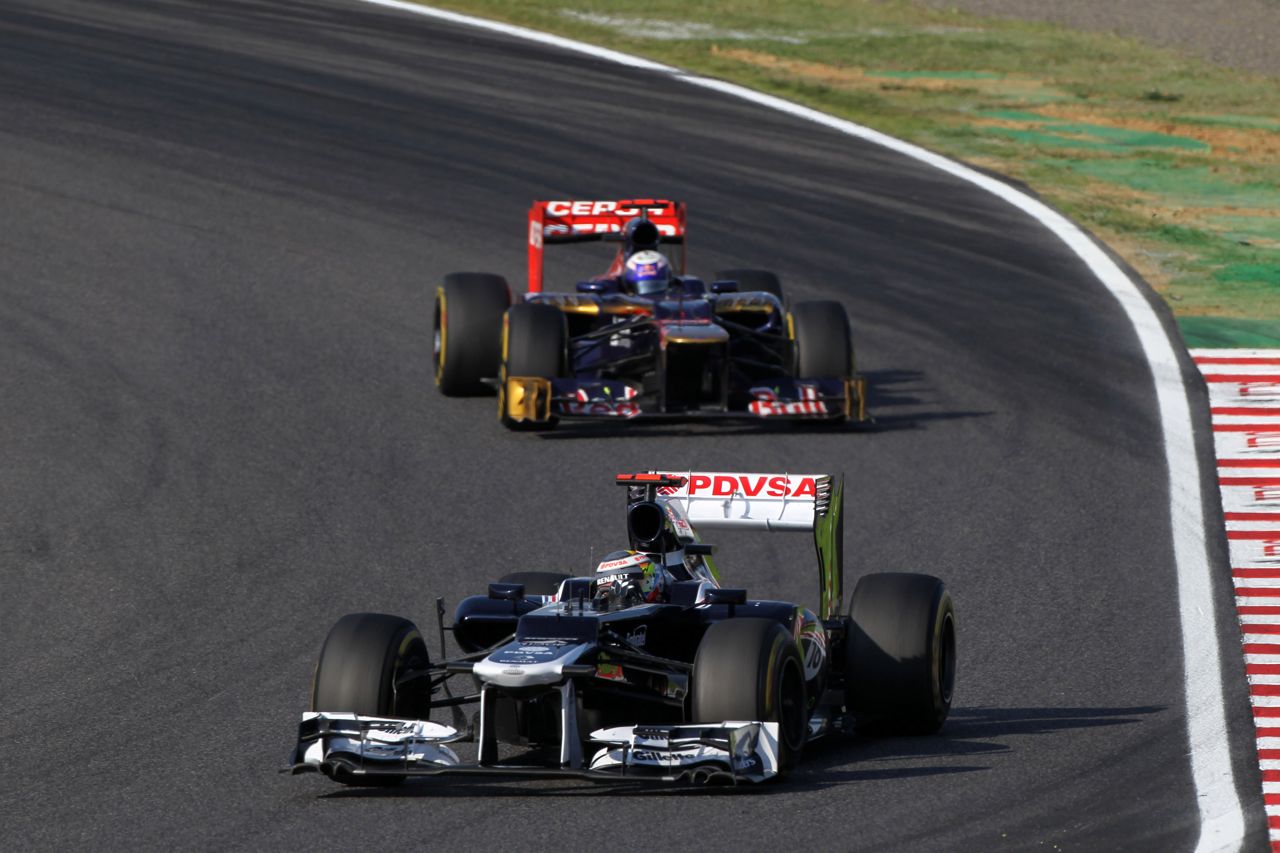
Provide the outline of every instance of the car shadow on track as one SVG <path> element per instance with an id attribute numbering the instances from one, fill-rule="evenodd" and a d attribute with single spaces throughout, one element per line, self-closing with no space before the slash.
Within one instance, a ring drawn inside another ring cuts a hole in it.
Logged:
<path id="1" fill-rule="evenodd" d="M 586 421 L 562 422 L 556 429 L 534 433 L 540 440 L 551 440 L 626 437 L 635 439 L 708 436 L 781 434 L 792 435 L 840 435 L 884 432 L 925 428 L 931 423 L 991 416 L 991 411 L 928 411 L 927 387 L 922 387 L 924 373 L 911 370 L 885 370 L 867 372 L 869 409 L 873 420 L 858 424 L 833 424 L 820 421 L 781 421 L 749 418 L 737 419 L 696 420 L 679 418 L 626 421 Z"/>
<path id="2" fill-rule="evenodd" d="M 927 428 L 932 423 L 992 416 L 993 411 L 939 411 L 925 373 L 919 370 L 892 370 L 870 371 L 864 374 L 869 381 L 868 406 L 874 417 L 874 422 L 865 428 L 875 432 L 884 432 Z"/>
<path id="3" fill-rule="evenodd" d="M 1118 707 L 1014 708 L 954 708 L 943 731 L 947 736 L 982 737 L 1001 737 L 1013 735 L 1046 734 L 1067 730 L 1135 724 L 1150 716 L 1168 710 L 1166 705 Z"/>
<path id="4" fill-rule="evenodd" d="M 996 762 L 980 760 L 1018 750 L 1006 739 L 1065 733 L 1079 729 L 1136 724 L 1153 714 L 1168 710 L 1163 706 L 1040 708 L 955 708 L 940 734 L 921 736 L 839 736 L 809 744 L 800 765 L 778 784 L 697 787 L 684 785 L 668 786 L 651 783 L 606 783 L 573 779 L 507 780 L 449 777 L 416 779 L 396 788 L 345 788 L 321 794 L 322 799 L 427 797 L 446 798 L 560 796 L 704 796 L 735 795 L 771 796 L 823 789 L 858 782 L 963 774 L 994 769 Z"/>
<path id="5" fill-rule="evenodd" d="M 787 779 L 786 787 L 793 789 L 816 789 L 849 782 L 971 772 L 992 769 L 994 763 L 974 764 L 975 757 L 1015 752 L 1020 748 L 1009 740 L 1030 735 L 1050 735 L 1080 729 L 1135 724 L 1150 715 L 1165 710 L 1164 706 L 1135 706 L 1131 707 L 1037 708 L 958 708 L 953 710 L 943 729 L 935 736 L 855 736 L 818 744 L 806 753 L 803 765 Z"/>

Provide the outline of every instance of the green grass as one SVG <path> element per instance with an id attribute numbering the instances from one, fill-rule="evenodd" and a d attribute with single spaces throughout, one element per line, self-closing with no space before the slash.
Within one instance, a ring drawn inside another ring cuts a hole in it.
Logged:
<path id="1" fill-rule="evenodd" d="M 1179 325 L 1185 342 L 1190 347 L 1229 348 L 1280 348 L 1280 322 L 1260 320 L 1190 316 L 1180 318 Z"/>
<path id="2" fill-rule="evenodd" d="M 748 85 L 864 124 L 1022 181 L 1108 242 L 1168 299 L 1189 339 L 1227 341 L 1234 335 L 1267 340 L 1280 326 L 1280 80 L 1231 71 L 1117 36 L 1083 33 L 1046 24 L 1000 21 L 915 6 L 905 0 L 713 0 L 698 4 L 665 0 L 559 0 L 442 0 L 438 5 L 574 37 Z"/>

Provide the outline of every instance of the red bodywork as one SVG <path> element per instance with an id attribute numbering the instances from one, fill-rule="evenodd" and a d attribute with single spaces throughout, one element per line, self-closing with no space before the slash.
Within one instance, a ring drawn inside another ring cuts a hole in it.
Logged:
<path id="1" fill-rule="evenodd" d="M 542 293 L 543 275 L 543 249 L 548 244 L 585 242 L 621 239 L 625 225 L 630 219 L 644 217 L 657 226 L 663 243 L 679 244 L 681 248 L 679 264 L 680 275 L 685 273 L 686 205 L 682 202 L 657 199 L 625 199 L 621 200 L 583 200 L 535 201 L 528 213 L 528 293 Z M 624 244 L 620 246 L 606 276 L 620 276 L 624 260 Z"/>

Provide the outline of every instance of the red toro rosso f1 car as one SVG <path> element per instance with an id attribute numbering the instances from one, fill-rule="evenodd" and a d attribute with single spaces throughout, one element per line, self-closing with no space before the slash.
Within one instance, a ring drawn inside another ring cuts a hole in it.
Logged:
<path id="1" fill-rule="evenodd" d="M 865 381 L 856 372 L 850 326 L 842 304 L 832 301 L 797 302 L 788 309 L 778 277 L 767 270 L 721 270 L 710 283 L 685 274 L 686 209 L 684 203 L 651 199 L 611 201 L 537 201 L 528 215 L 529 291 L 513 301 L 506 279 L 489 273 L 453 273 L 437 289 L 434 317 L 435 383 L 449 397 L 498 391 L 500 420 L 510 427 L 551 427 L 561 418 L 711 417 L 718 416 L 866 421 Z M 548 245 L 603 241 L 619 244 L 613 262 L 605 274 L 578 283 L 572 292 L 543 291 L 543 252 Z M 668 245 L 680 248 L 676 265 L 661 251 Z"/>
<path id="2" fill-rule="evenodd" d="M 302 718 L 291 771 L 318 771 L 343 784 L 393 784 L 411 776 L 444 774 L 571 775 L 606 781 L 760 782 L 779 775 L 797 761 L 808 743 L 859 727 L 920 733 L 935 732 L 949 714 L 955 673 L 955 621 L 951 598 L 940 579 L 922 574 L 865 574 L 845 611 L 842 569 L 842 482 L 832 474 L 650 473 L 618 475 L 627 492 L 625 545 L 587 573 L 520 572 L 490 584 L 486 594 L 464 598 L 446 630 L 443 601 L 436 600 L 442 650 L 449 629 L 462 654 L 433 662 L 419 629 L 407 619 L 373 612 L 345 615 L 329 632 L 314 673 L 311 708 Z M 816 611 L 791 602 L 751 599 L 745 589 L 726 587 L 702 530 L 719 528 L 811 532 L 816 547 L 819 601 Z"/>

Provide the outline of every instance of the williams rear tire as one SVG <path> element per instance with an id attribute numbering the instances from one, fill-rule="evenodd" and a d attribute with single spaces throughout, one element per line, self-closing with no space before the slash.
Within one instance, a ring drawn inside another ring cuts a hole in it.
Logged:
<path id="1" fill-rule="evenodd" d="M 941 580 L 925 574 L 881 573 L 862 576 L 853 592 L 846 662 L 846 706 L 855 716 L 859 728 L 872 732 L 926 734 L 938 731 L 950 712 L 956 669 L 955 614 L 950 594 Z"/>

